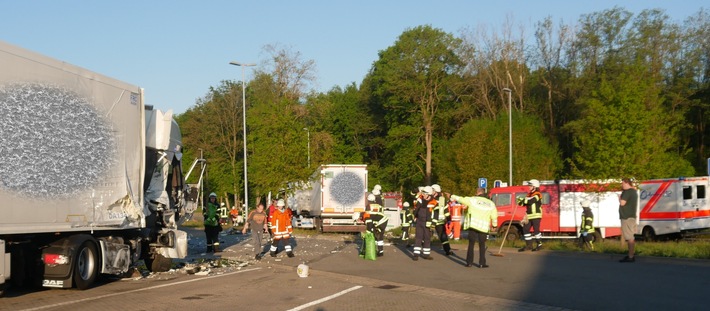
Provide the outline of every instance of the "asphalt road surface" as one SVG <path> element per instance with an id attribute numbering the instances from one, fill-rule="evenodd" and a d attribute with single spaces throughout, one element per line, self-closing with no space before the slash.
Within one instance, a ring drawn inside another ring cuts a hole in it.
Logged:
<path id="1" fill-rule="evenodd" d="M 334 310 L 400 310 L 423 309 L 462 310 L 705 310 L 710 282 L 710 261 L 639 257 L 635 263 L 619 263 L 620 256 L 583 253 L 564 253 L 548 251 L 518 253 L 515 249 L 503 249 L 503 257 L 487 256 L 489 269 L 469 268 L 464 267 L 465 245 L 453 245 L 455 256 L 444 256 L 438 244 L 433 245 L 434 260 L 411 261 L 410 250 L 403 246 L 391 244 L 385 247 L 385 256 L 371 262 L 358 257 L 359 240 L 350 235 L 300 235 L 292 241 L 296 257 L 290 259 L 281 252 L 275 259 L 267 256 L 259 261 L 254 259 L 253 244 L 247 235 L 222 233 L 223 253 L 204 254 L 204 235 L 199 231 L 190 230 L 190 255 L 173 271 L 162 273 L 136 273 L 131 279 L 103 278 L 95 287 L 83 291 L 77 290 L 45 289 L 25 292 L 9 290 L 0 301 L 0 310 Z M 306 264 L 310 273 L 307 277 L 299 277 L 296 267 Z"/>

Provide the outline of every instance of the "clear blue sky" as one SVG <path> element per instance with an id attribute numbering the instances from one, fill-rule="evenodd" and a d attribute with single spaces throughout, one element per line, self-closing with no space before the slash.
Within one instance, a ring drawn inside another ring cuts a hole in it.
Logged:
<path id="1" fill-rule="evenodd" d="M 0 0 L 0 40 L 50 56 L 144 88 L 147 102 L 162 110 L 172 109 L 181 114 L 207 93 L 210 86 L 218 86 L 221 80 L 242 80 L 242 73 L 239 67 L 228 65 L 230 61 L 260 63 L 268 58 L 262 48 L 268 44 L 276 44 L 301 53 L 303 60 L 314 60 L 317 68 L 317 91 L 326 91 L 335 86 L 344 86 L 354 82 L 359 85 L 380 51 L 392 45 L 400 34 L 408 28 L 427 24 L 457 35 L 462 28 L 484 25 L 490 29 L 500 28 L 507 16 L 532 33 L 534 24 L 551 15 L 556 22 L 574 23 L 582 15 L 618 6 L 635 13 L 648 8 L 661 8 L 674 20 L 680 22 L 703 7 L 710 9 L 709 1 L 691 0 L 674 1 L 642 0 L 593 1 L 571 0 L 518 0 L 504 1 L 444 0 L 432 1 L 412 0 L 406 1 L 368 0 L 346 1 L 329 0 L 275 1 L 206 1 L 161 0 L 143 1 L 133 0 L 111 1 L 67 0 Z M 252 78 L 248 67 L 246 80 Z"/>

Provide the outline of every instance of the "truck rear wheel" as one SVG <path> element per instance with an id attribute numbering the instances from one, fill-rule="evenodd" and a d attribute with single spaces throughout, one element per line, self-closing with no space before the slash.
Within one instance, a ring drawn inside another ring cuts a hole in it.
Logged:
<path id="1" fill-rule="evenodd" d="M 85 241 L 80 246 L 75 259 L 74 262 L 73 276 L 74 282 L 77 288 L 82 290 L 90 288 L 93 284 L 97 277 L 99 264 L 98 263 L 98 254 L 96 246 L 92 241 Z"/>
<path id="2" fill-rule="evenodd" d="M 323 222 L 322 218 L 318 217 L 315 217 L 314 219 L 315 229 L 316 229 L 318 233 L 323 233 Z"/>
<path id="3" fill-rule="evenodd" d="M 603 240 L 603 239 L 600 232 L 599 231 L 595 231 L 593 234 L 593 242 L 602 242 Z"/>
<path id="4" fill-rule="evenodd" d="M 642 236 L 645 241 L 655 241 L 657 238 L 655 232 L 653 228 L 649 226 L 647 226 L 643 228 L 642 232 Z"/>

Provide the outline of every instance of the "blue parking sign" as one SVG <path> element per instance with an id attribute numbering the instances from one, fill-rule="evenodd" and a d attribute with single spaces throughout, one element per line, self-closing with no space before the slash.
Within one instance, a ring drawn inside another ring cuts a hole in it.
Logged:
<path id="1" fill-rule="evenodd" d="M 486 189 L 487 187 L 487 178 L 479 178 L 478 181 L 478 187 Z"/>

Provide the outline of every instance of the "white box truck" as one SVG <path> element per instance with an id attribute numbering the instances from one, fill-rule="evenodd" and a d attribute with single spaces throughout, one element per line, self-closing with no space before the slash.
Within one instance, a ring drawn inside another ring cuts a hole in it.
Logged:
<path id="1" fill-rule="evenodd" d="M 193 206 L 185 204 L 186 189 L 181 168 L 181 133 L 170 111 L 164 113 L 144 105 L 143 89 L 73 65 L 0 41 L 0 184 L 0 292 L 9 284 L 65 288 L 74 287 L 85 289 L 91 286 L 99 274 L 121 275 L 141 259 L 152 270 L 166 270 L 170 268 L 171 258 L 183 258 L 187 251 L 186 233 L 177 229 L 177 225 Z"/>
<path id="2" fill-rule="evenodd" d="M 294 212 L 294 227 L 301 228 L 314 228 L 323 232 L 365 232 L 365 225 L 359 218 L 361 212 L 365 211 L 367 191 L 367 166 L 360 164 L 329 164 L 320 166 L 307 182 L 296 184 L 287 199 L 287 204 Z"/>

